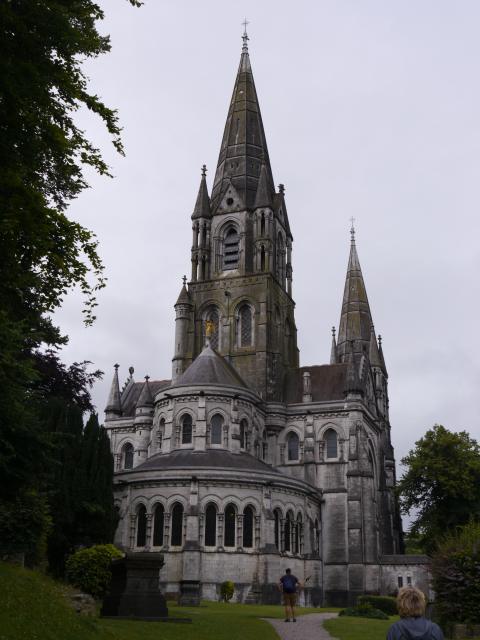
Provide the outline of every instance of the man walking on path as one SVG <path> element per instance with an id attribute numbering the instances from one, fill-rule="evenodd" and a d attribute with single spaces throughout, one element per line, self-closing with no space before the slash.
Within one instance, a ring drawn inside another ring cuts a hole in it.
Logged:
<path id="1" fill-rule="evenodd" d="M 285 610 L 285 622 L 289 622 L 291 617 L 293 622 L 296 622 L 295 613 L 295 609 L 297 592 L 297 588 L 301 588 L 301 584 L 297 578 L 291 573 L 291 569 L 287 568 L 285 575 L 280 578 L 279 585 L 279 589 L 283 594 Z"/>

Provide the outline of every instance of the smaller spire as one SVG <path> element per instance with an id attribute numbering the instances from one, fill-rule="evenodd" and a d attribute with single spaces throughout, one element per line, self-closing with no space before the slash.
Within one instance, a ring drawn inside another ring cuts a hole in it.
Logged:
<path id="1" fill-rule="evenodd" d="M 272 196 L 271 191 L 268 184 L 268 179 L 266 167 L 264 163 L 262 163 L 257 191 L 256 194 L 254 206 L 254 209 L 262 207 L 272 207 Z"/>
<path id="2" fill-rule="evenodd" d="M 182 279 L 182 287 L 179 295 L 177 300 L 175 304 L 175 306 L 180 305 L 191 304 L 191 301 L 189 293 L 186 284 L 187 279 L 185 275 L 184 275 Z"/>
<path id="3" fill-rule="evenodd" d="M 146 375 L 145 378 L 145 382 L 142 388 L 141 393 L 136 405 L 136 409 L 143 408 L 148 408 L 153 406 L 153 397 L 149 383 L 150 376 Z"/>
<path id="4" fill-rule="evenodd" d="M 330 364 L 337 364 L 338 362 L 337 356 L 336 339 L 336 330 L 334 326 L 332 328 L 332 340 L 331 351 Z"/>
<path id="5" fill-rule="evenodd" d="M 192 219 L 203 218 L 210 218 L 211 216 L 210 199 L 208 193 L 208 189 L 206 181 L 206 175 L 207 169 L 205 164 L 203 164 L 201 172 L 201 181 L 200 185 L 194 210 L 191 217 Z"/>
<path id="6" fill-rule="evenodd" d="M 119 365 L 115 363 L 114 368 L 114 374 L 106 407 L 104 412 L 110 412 L 116 414 L 121 415 L 122 412 L 120 391 L 118 373 Z"/>
<path id="7" fill-rule="evenodd" d="M 379 355 L 383 373 L 388 377 L 385 361 L 383 352 L 382 341 L 382 337 L 379 333 L 378 338 Z"/>
<path id="8" fill-rule="evenodd" d="M 371 328 L 371 333 L 369 349 L 369 358 L 371 366 L 378 367 L 382 368 L 382 364 L 380 356 L 376 337 L 375 332 L 374 326 L 372 323 Z"/>

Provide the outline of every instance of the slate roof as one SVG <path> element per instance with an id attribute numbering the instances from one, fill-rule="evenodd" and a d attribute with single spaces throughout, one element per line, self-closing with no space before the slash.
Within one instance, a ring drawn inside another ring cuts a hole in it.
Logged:
<path id="1" fill-rule="evenodd" d="M 213 469 L 226 469 L 239 470 L 243 472 L 248 471 L 260 471 L 279 474 L 279 472 L 264 462 L 244 452 L 234 454 L 226 450 L 214 449 L 210 449 L 206 451 L 176 450 L 166 454 L 156 454 L 134 469 L 136 471 L 198 468 Z"/>
<path id="2" fill-rule="evenodd" d="M 285 401 L 288 403 L 301 403 L 303 394 L 303 372 L 310 372 L 312 400 L 314 402 L 342 400 L 344 396 L 348 365 L 346 364 L 333 364 L 331 365 L 309 366 L 300 368 L 289 373 L 286 380 L 285 391 Z"/>
<path id="3" fill-rule="evenodd" d="M 216 384 L 248 388 L 246 384 L 231 364 L 208 345 L 207 345 L 177 381 L 176 384 L 181 385 L 208 384 Z"/>
<path id="4" fill-rule="evenodd" d="M 135 409 L 145 383 L 143 382 L 135 382 L 126 389 L 125 397 L 122 393 L 122 415 L 127 417 L 135 415 Z M 152 396 L 154 396 L 161 389 L 170 386 L 171 380 L 154 381 L 150 380 L 149 385 Z"/>

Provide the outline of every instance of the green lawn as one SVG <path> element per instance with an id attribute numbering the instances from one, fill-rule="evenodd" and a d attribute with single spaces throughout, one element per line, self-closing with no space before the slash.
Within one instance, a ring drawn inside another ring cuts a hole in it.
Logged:
<path id="1" fill-rule="evenodd" d="M 328 620 L 324 622 L 324 627 L 335 638 L 342 640 L 385 640 L 388 628 L 394 622 L 400 618 L 392 616 L 389 621 L 368 619 L 353 617 L 341 617 L 334 619 Z"/>
<path id="2" fill-rule="evenodd" d="M 264 617 L 283 618 L 284 612 L 280 606 L 262 606 L 218 603 L 208 602 L 197 608 L 185 608 L 169 603 L 169 612 L 171 616 L 192 618 L 192 624 L 148 622 L 94 618 L 79 616 L 67 605 L 61 592 L 64 587 L 39 573 L 0 563 L 0 640 L 160 640 L 247 640 L 278 640 L 272 626 L 259 618 Z M 320 609 L 298 609 L 298 615 L 320 611 Z"/>
<path id="3" fill-rule="evenodd" d="M 167 623 L 153 623 L 119 620 L 100 620 L 99 624 L 102 630 L 106 633 L 105 638 L 111 638 L 117 640 L 135 640 L 139 637 L 143 640 L 156 640 L 160 637 L 164 640 L 232 640 L 279 640 L 273 629 L 267 622 L 259 619 L 263 617 L 284 618 L 284 610 L 279 606 L 251 605 L 231 604 L 204 602 L 200 608 L 184 608 L 169 603 L 169 614 L 176 617 L 189 617 L 193 619 L 193 624 Z M 324 609 L 303 608 L 297 610 L 297 616 L 329 610 Z"/>

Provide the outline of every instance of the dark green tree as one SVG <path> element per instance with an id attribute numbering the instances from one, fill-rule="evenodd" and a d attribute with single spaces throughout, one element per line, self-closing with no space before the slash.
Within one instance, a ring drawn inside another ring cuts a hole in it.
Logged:
<path id="1" fill-rule="evenodd" d="M 99 425 L 97 413 L 92 413 L 84 429 L 79 464 L 79 470 L 77 482 L 78 491 L 77 506 L 77 532 L 76 545 L 88 545 L 112 542 L 117 521 L 113 498 L 113 457 L 111 453 L 109 439 L 104 428 Z"/>
<path id="2" fill-rule="evenodd" d="M 43 493 L 48 476 L 58 460 L 58 443 L 51 435 L 56 429 L 46 428 L 46 421 L 55 419 L 55 396 L 49 386 L 49 373 L 42 368 L 41 350 L 45 347 L 58 348 L 68 340 L 52 323 L 50 316 L 60 305 L 69 289 L 77 285 L 85 298 L 84 320 L 87 325 L 94 321 L 97 292 L 106 284 L 94 234 L 67 216 L 67 205 L 87 186 L 84 171 L 89 166 L 104 176 L 110 174 L 100 152 L 75 123 L 75 115 L 79 108 L 86 108 L 103 120 L 117 151 L 123 153 L 117 114 L 90 91 L 82 66 L 83 60 L 105 54 L 110 48 L 109 36 L 98 33 L 97 26 L 104 16 L 100 6 L 91 0 L 9 0 L 0 3 L 0 393 L 0 509 L 5 513 L 30 513 L 44 533 L 48 519 Z M 31 548 L 33 528 L 23 542 L 25 550 Z M 17 529 L 17 543 L 21 544 L 21 536 Z M 80 402 L 76 409 L 85 410 Z"/>
<path id="3" fill-rule="evenodd" d="M 413 513 L 411 532 L 426 552 L 432 551 L 446 532 L 467 523 L 472 516 L 480 516 L 480 446 L 467 432 L 454 433 L 440 425 L 436 425 L 415 443 L 415 447 L 402 461 L 405 472 L 397 487 L 403 514 Z"/>

